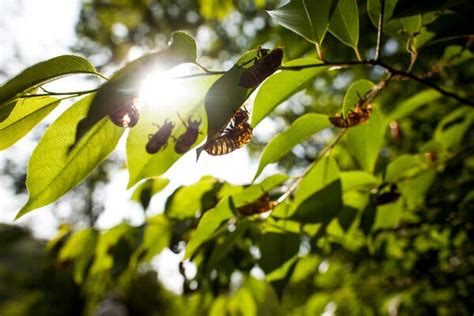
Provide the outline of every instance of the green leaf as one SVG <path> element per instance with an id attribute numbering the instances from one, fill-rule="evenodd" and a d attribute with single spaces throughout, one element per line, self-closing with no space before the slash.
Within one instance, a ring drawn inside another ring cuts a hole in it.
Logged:
<path id="1" fill-rule="evenodd" d="M 321 0 L 317 1 L 307 0 L 292 0 L 287 4 L 275 10 L 267 11 L 270 16 L 279 24 L 288 29 L 303 37 L 307 40 L 313 43 L 321 44 L 328 29 L 329 21 L 331 17 L 332 1 L 330 0 Z"/>
<path id="2" fill-rule="evenodd" d="M 287 233 L 266 233 L 261 236 L 257 243 L 257 245 L 261 253 L 261 257 L 258 263 L 264 272 L 268 274 L 281 266 L 287 261 L 298 253 L 301 240 L 299 234 Z"/>
<path id="3" fill-rule="evenodd" d="M 462 148 L 464 136 L 472 126 L 474 121 L 474 111 L 471 107 L 463 106 L 453 111 L 443 118 L 436 128 L 434 135 L 434 140 L 440 142 L 447 151 L 456 152 L 461 150 Z"/>
<path id="4" fill-rule="evenodd" d="M 403 102 L 396 106 L 394 110 L 389 114 L 387 118 L 389 121 L 398 120 L 409 115 L 424 105 L 429 104 L 433 102 L 441 97 L 440 93 L 436 91 L 431 89 L 427 89 L 420 92 L 403 101 Z"/>
<path id="5" fill-rule="evenodd" d="M 6 120 L 9 116 L 16 105 L 19 101 L 18 100 L 14 100 L 9 102 L 8 102 L 3 105 L 0 105 L 0 122 L 2 122 Z"/>
<path id="6" fill-rule="evenodd" d="M 421 173 L 416 177 L 408 181 L 403 182 L 398 185 L 400 191 L 403 197 L 406 202 L 405 208 L 409 210 L 413 210 L 422 208 L 426 205 L 425 198 L 426 194 L 433 183 L 436 177 L 436 170 L 432 169 L 425 172 Z"/>
<path id="7" fill-rule="evenodd" d="M 233 209 L 243 206 L 256 200 L 265 192 L 267 192 L 287 180 L 289 176 L 280 174 L 276 174 L 267 178 L 258 184 L 252 185 L 230 196 L 224 197 L 216 206 L 216 207 L 206 212 L 202 217 L 186 248 L 185 259 L 191 257 L 201 245 L 212 237 L 216 232 L 224 221 L 233 217 Z"/>
<path id="8" fill-rule="evenodd" d="M 284 70 L 277 73 L 270 77 L 261 85 L 255 98 L 252 116 L 252 126 L 256 126 L 259 122 L 280 104 L 294 94 L 302 89 L 316 77 L 327 69 L 327 67 L 320 67 L 316 68 L 308 68 L 297 71 Z M 304 58 L 302 59 L 293 60 L 284 64 L 285 67 L 309 65 L 320 63 L 321 62 L 315 59 Z"/>
<path id="9" fill-rule="evenodd" d="M 358 42 L 359 38 L 359 25 L 358 6 L 356 0 L 339 0 L 338 4 L 330 22 L 329 29 L 330 33 L 333 35 L 346 45 L 351 47 L 357 49 Z"/>
<path id="10" fill-rule="evenodd" d="M 367 5 L 367 9 L 370 19 L 374 26 L 378 27 L 379 16 L 381 12 L 381 5 L 380 0 L 368 0 Z M 393 14 L 393 12 L 398 1 L 399 0 L 385 0 L 384 15 L 384 24 L 385 24 L 389 21 Z"/>
<path id="11" fill-rule="evenodd" d="M 61 101 L 57 99 L 49 97 L 38 97 L 36 98 L 29 98 L 18 100 L 17 104 L 7 119 L 0 123 L 0 150 L 8 148 L 24 136 L 58 105 Z"/>
<path id="12" fill-rule="evenodd" d="M 413 176 L 426 166 L 422 159 L 417 156 L 411 155 L 402 155 L 398 157 L 388 165 L 385 176 L 385 180 L 392 183 L 398 181 L 403 178 Z"/>
<path id="13" fill-rule="evenodd" d="M 28 201 L 17 214 L 16 219 L 32 210 L 49 204 L 55 201 L 81 182 L 93 169 L 113 151 L 124 130 L 117 127 L 108 120 L 103 120 L 90 131 L 73 150 L 69 151 L 70 146 L 74 141 L 76 125 L 85 116 L 92 101 L 92 95 L 80 100 L 63 113 L 46 131 L 33 153 L 29 162 L 26 183 L 29 193 Z"/>
<path id="14" fill-rule="evenodd" d="M 207 269 L 211 270 L 217 267 L 221 264 L 221 260 L 226 259 L 228 254 L 233 248 L 236 242 L 240 241 L 243 235 L 247 230 L 251 222 L 244 220 L 236 223 L 236 229 L 231 232 L 226 232 L 222 239 L 217 241 L 215 246 L 212 251 L 207 262 Z"/>
<path id="15" fill-rule="evenodd" d="M 403 27 L 403 30 L 410 38 L 413 37 L 419 32 L 422 25 L 422 19 L 420 15 L 414 15 L 416 16 L 412 16 L 404 18 L 400 18 L 400 21 Z"/>
<path id="16" fill-rule="evenodd" d="M 295 194 L 292 206 L 287 214 L 292 215 L 288 218 L 305 223 L 317 223 L 321 222 L 326 223 L 336 216 L 342 207 L 342 190 L 338 167 L 333 158 L 325 156 L 319 160 L 303 178 Z"/>
<path id="17" fill-rule="evenodd" d="M 362 188 L 367 188 L 369 189 L 373 187 L 378 184 L 378 180 L 375 176 L 368 172 L 362 171 L 347 171 L 340 173 L 340 177 L 342 182 L 342 190 L 345 192 L 351 190 Z"/>
<path id="18" fill-rule="evenodd" d="M 110 252 L 111 248 L 117 244 L 123 236 L 125 236 L 130 233 L 133 228 L 129 224 L 122 223 L 100 234 L 95 252 L 94 261 L 91 267 L 90 274 L 94 274 L 110 270 L 114 266 L 114 262 L 112 254 Z"/>
<path id="19" fill-rule="evenodd" d="M 151 198 L 157 193 L 164 189 L 168 185 L 170 181 L 168 179 L 160 178 L 155 178 L 147 180 L 138 186 L 135 190 L 133 194 L 131 199 L 141 204 L 145 210 L 148 208 Z"/>
<path id="20" fill-rule="evenodd" d="M 196 61 L 197 52 L 196 44 L 191 36 L 184 32 L 173 32 L 171 43 L 167 50 L 160 52 L 148 54 L 135 60 L 116 72 L 108 82 L 101 86 L 94 99 L 87 115 L 80 123 L 77 129 L 75 144 L 97 123 L 109 114 L 114 113 L 117 109 L 125 104 L 132 104 L 137 96 L 144 78 L 154 69 L 159 69 L 164 72 L 179 64 Z"/>
<path id="21" fill-rule="evenodd" d="M 292 277 L 300 258 L 297 254 L 287 261 L 279 268 L 273 271 L 265 277 L 270 283 L 275 290 L 278 297 L 281 301 L 285 290 Z M 281 307 L 279 310 L 281 311 Z M 276 314 L 271 314 L 274 315 Z"/>
<path id="22" fill-rule="evenodd" d="M 173 122 L 174 126 L 172 133 L 173 137 L 178 137 L 184 133 L 186 129 L 179 119 L 177 113 L 186 120 L 191 116 L 195 120 L 201 119 L 200 133 L 196 141 L 190 149 L 196 146 L 204 139 L 207 122 L 203 104 L 206 91 L 216 79 L 216 76 L 210 76 L 205 78 L 192 78 L 180 80 L 181 87 L 187 91 L 181 95 L 179 100 L 162 101 L 157 108 L 157 104 L 145 104 L 141 111 L 141 118 L 137 125 L 131 130 L 128 136 L 126 146 L 128 167 L 130 176 L 128 187 L 130 188 L 142 179 L 160 176 L 178 160 L 182 155 L 175 151 L 175 143 L 172 138 L 168 139 L 167 146 L 154 154 L 149 154 L 146 150 L 146 145 L 149 140 L 149 135 L 157 132 L 157 128 L 154 124 L 158 124 L 161 126 L 166 119 Z"/>
<path id="23" fill-rule="evenodd" d="M 165 216 L 161 215 L 155 216 L 147 219 L 147 221 L 144 232 L 143 243 L 140 245 L 140 249 L 146 251 L 146 256 L 145 254 L 144 260 L 151 260 L 154 256 L 158 254 L 169 245 L 171 237 L 171 229 L 170 225 Z"/>
<path id="24" fill-rule="evenodd" d="M 374 230 L 386 228 L 392 228 L 398 226 L 400 222 L 404 207 L 403 202 L 400 198 L 396 203 L 390 203 L 383 205 L 378 205 L 373 226 Z"/>
<path id="25" fill-rule="evenodd" d="M 340 211 L 337 217 L 339 223 L 343 229 L 347 232 L 356 218 L 358 213 L 358 210 L 352 207 L 345 205 L 344 205 Z"/>
<path id="26" fill-rule="evenodd" d="M 170 202 L 167 202 L 167 206 L 164 213 L 170 218 L 181 220 L 188 218 L 194 218 L 199 211 L 203 211 L 201 200 L 204 194 L 212 190 L 217 181 L 216 179 L 210 176 L 203 177 L 196 183 L 188 186 L 179 188 L 170 198 Z"/>
<path id="27" fill-rule="evenodd" d="M 372 90 L 375 86 L 374 82 L 367 80 L 363 79 L 355 82 L 351 84 L 351 85 L 346 92 L 343 103 L 343 117 L 347 117 L 348 112 L 353 108 L 366 93 Z"/>
<path id="28" fill-rule="evenodd" d="M 360 223 L 360 227 L 366 236 L 367 235 L 368 235 L 372 229 L 373 225 L 374 225 L 375 221 L 376 212 L 377 208 L 374 202 L 371 201 L 362 212 Z"/>
<path id="29" fill-rule="evenodd" d="M 332 219 L 336 217 L 341 210 L 343 205 L 342 200 L 342 188 L 340 179 L 338 179 L 333 181 L 316 192 L 306 199 L 299 205 L 290 219 L 298 221 L 302 223 L 321 223 L 328 224 Z"/>
<path id="30" fill-rule="evenodd" d="M 59 259 L 62 261 L 74 260 L 73 277 L 75 282 L 79 284 L 84 280 L 84 275 L 94 255 L 97 238 L 97 232 L 91 228 L 88 228 L 74 233 L 66 242 L 59 252 Z"/>
<path id="31" fill-rule="evenodd" d="M 268 164 L 276 162 L 286 155 L 296 145 L 302 142 L 315 133 L 330 126 L 330 123 L 326 115 L 310 113 L 299 118 L 285 131 L 275 136 L 267 145 L 264 149 L 261 157 L 258 169 L 255 175 L 254 180 L 258 177 L 263 170 Z"/>
<path id="32" fill-rule="evenodd" d="M 79 56 L 69 55 L 63 55 L 36 64 L 26 69 L 0 87 L 0 109 L 6 103 L 14 98 L 19 94 L 27 92 L 45 83 L 64 76 L 74 74 L 92 74 L 97 75 L 98 73 L 92 65 L 85 59 Z"/>
<path id="33" fill-rule="evenodd" d="M 212 236 L 225 220 L 227 220 L 234 216 L 231 210 L 230 200 L 227 198 L 225 198 L 219 202 L 216 207 L 206 212 L 201 219 L 196 230 L 192 235 L 190 240 L 186 247 L 184 259 L 190 258 L 202 244 L 208 240 Z"/>
<path id="34" fill-rule="evenodd" d="M 335 181 L 339 180 L 340 176 L 339 173 L 339 169 L 336 162 L 332 157 L 325 156 L 315 163 L 307 174 L 303 178 L 298 188 L 295 192 L 292 208 L 295 209 L 305 200 L 312 195 L 325 187 Z"/>
<path id="35" fill-rule="evenodd" d="M 347 146 L 350 153 L 355 157 L 357 161 L 363 169 L 368 172 L 373 172 L 380 148 L 383 143 L 386 124 L 381 123 L 383 122 L 382 116 L 376 106 L 372 111 L 372 115 L 366 124 L 350 128 L 347 132 Z"/>

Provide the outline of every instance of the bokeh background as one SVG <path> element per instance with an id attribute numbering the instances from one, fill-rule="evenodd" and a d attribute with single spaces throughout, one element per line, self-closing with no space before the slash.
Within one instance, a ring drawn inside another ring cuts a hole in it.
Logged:
<path id="1" fill-rule="evenodd" d="M 58 202 L 29 214 L 13 224 L 13 217 L 28 198 L 24 183 L 28 158 L 47 125 L 67 107 L 66 102 L 17 144 L 0 154 L 0 230 L 0 315 L 80 315 L 84 313 L 102 315 L 180 315 L 197 310 L 198 300 L 183 310 L 183 280 L 178 264 L 184 253 L 167 251 L 154 258 L 149 266 L 133 274 L 118 291 L 108 289 L 94 296 L 84 292 L 73 280 L 70 265 L 60 266 L 51 253 L 43 251 L 47 244 L 63 227 L 107 229 L 124 221 L 139 226 L 145 219 L 145 213 L 138 203 L 129 200 L 133 191 L 126 192 L 128 174 L 124 167 L 125 152 L 118 150 L 81 185 Z M 260 46 L 284 48 L 286 60 L 314 53 L 314 47 L 294 34 L 271 21 L 264 9 L 273 9 L 286 1 L 274 0 L 105 0 L 0 0 L 0 84 L 30 65 L 60 54 L 79 54 L 88 58 L 99 70 L 108 75 L 128 62 L 152 51 L 165 48 L 173 30 L 184 30 L 193 35 L 198 45 L 200 63 L 210 69 L 229 69 L 243 52 Z M 439 183 L 427 198 L 432 202 L 426 208 L 450 210 L 463 226 L 446 235 L 441 218 L 426 216 L 427 224 L 405 227 L 396 241 L 388 241 L 384 252 L 369 255 L 368 248 L 359 248 L 356 240 L 351 247 L 334 247 L 324 256 L 307 259 L 307 269 L 318 270 L 317 291 L 305 281 L 303 270 L 295 276 L 282 313 L 295 311 L 309 315 L 318 309 L 327 315 L 386 313 L 396 315 L 402 301 L 409 314 L 464 313 L 473 307 L 473 244 L 468 241 L 474 230 L 466 211 L 473 206 L 472 199 L 459 206 L 472 187 L 472 166 L 456 160 L 443 174 Z M 355 77 L 377 79 L 380 71 L 353 68 L 325 74 L 284 103 L 258 126 L 252 144 L 221 159 L 203 157 L 196 165 L 194 153 L 187 154 L 164 175 L 171 180 L 170 185 L 152 200 L 147 215 L 162 213 L 168 195 L 181 185 L 188 185 L 209 174 L 234 184 L 250 183 L 257 167 L 257 154 L 270 139 L 305 112 L 332 114 L 339 109 L 345 91 Z M 403 139 L 382 150 L 380 165 L 404 151 L 414 151 L 432 133 L 437 121 L 447 113 L 442 104 L 434 104 L 430 111 L 419 113 L 403 124 Z M 266 175 L 279 170 L 289 174 L 298 174 L 314 160 L 319 150 L 333 134 L 320 134 L 297 147 L 276 166 L 266 169 Z M 463 69 L 449 69 L 441 78 L 452 86 L 461 83 L 458 91 L 473 98 L 472 63 Z M 386 39 L 382 51 L 389 62 L 406 64 L 409 60 L 404 42 L 394 37 Z M 360 20 L 360 45 L 363 56 L 373 56 L 376 36 L 363 36 L 377 32 L 366 16 Z M 325 43 L 325 54 L 333 60 L 353 59 L 353 51 L 329 36 Z M 384 106 L 388 108 L 417 91 L 416 87 L 406 84 L 390 86 L 390 98 L 382 99 Z M 53 83 L 55 91 L 96 87 L 99 83 L 89 78 L 76 78 Z M 419 70 L 428 71 L 445 49 L 434 45 L 426 49 L 426 56 L 418 63 Z M 455 195 L 437 202 L 436 197 L 447 188 Z M 196 269 L 190 264 L 186 271 L 192 276 Z M 405 255 L 409 262 L 407 270 L 402 267 Z M 300 300 L 311 296 L 312 300 L 306 305 Z M 90 296 L 98 301 L 89 305 Z M 457 43 L 465 46 L 465 38 Z"/>

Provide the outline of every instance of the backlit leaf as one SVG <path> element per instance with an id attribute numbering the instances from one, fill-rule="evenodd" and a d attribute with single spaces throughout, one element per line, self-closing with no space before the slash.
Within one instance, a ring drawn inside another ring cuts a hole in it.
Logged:
<path id="1" fill-rule="evenodd" d="M 267 11 L 270 16 L 279 24 L 288 29 L 303 37 L 310 42 L 321 44 L 327 31 L 332 12 L 332 0 L 326 0 L 315 1 L 307 0 L 292 0 L 287 4 L 275 10 Z"/>
<path id="2" fill-rule="evenodd" d="M 359 37 L 359 21 L 357 1 L 355 0 L 339 0 L 338 4 L 330 22 L 329 29 L 330 33 L 340 40 L 340 41 L 349 46 L 355 49 L 357 48 Z"/>
<path id="3" fill-rule="evenodd" d="M 58 199 L 85 179 L 95 167 L 113 151 L 123 131 L 108 120 L 103 120 L 87 133 L 77 146 L 71 152 L 69 149 L 75 138 L 75 126 L 86 114 L 93 98 L 89 96 L 80 100 L 63 113 L 46 131 L 33 153 L 29 162 L 26 183 L 29 194 L 29 199 L 16 216 L 18 218 L 34 209 L 50 204 Z"/>
<path id="4" fill-rule="evenodd" d="M 267 145 L 263 151 L 260 161 L 259 166 L 254 178 L 256 179 L 267 165 L 278 161 L 289 152 L 290 152 L 293 147 L 309 138 L 310 136 L 319 131 L 330 126 L 330 123 L 326 115 L 310 113 L 299 118 L 286 130 L 282 133 L 276 135 Z"/>
<path id="5" fill-rule="evenodd" d="M 374 168 L 379 152 L 380 148 L 383 143 L 386 124 L 382 124 L 382 117 L 377 107 L 372 110 L 372 115 L 366 124 L 350 128 L 347 133 L 347 146 L 350 152 L 356 159 L 364 171 L 372 172 Z"/>
<path id="6" fill-rule="evenodd" d="M 160 52 L 148 54 L 135 60 L 116 72 L 108 82 L 101 86 L 94 99 L 87 115 L 78 125 L 75 144 L 81 139 L 83 135 L 102 119 L 122 106 L 132 104 L 137 95 L 143 81 L 151 71 L 159 69 L 164 72 L 179 64 L 196 61 L 197 52 L 196 44 L 191 36 L 184 32 L 173 33 L 170 45 L 167 50 Z"/>
<path id="7" fill-rule="evenodd" d="M 188 218 L 194 218 L 199 211 L 203 211 L 202 208 L 201 200 L 204 194 L 212 190 L 217 181 L 214 177 L 206 176 L 194 184 L 179 188 L 173 195 L 167 203 L 165 213 L 168 217 L 182 220 Z"/>
<path id="8" fill-rule="evenodd" d="M 195 142 L 189 149 L 198 145 L 205 137 L 207 122 L 203 104 L 206 91 L 212 84 L 217 79 L 216 76 L 209 76 L 205 78 L 198 78 L 180 79 L 180 87 L 184 90 L 178 100 L 160 100 L 155 104 L 144 104 L 141 110 L 141 117 L 137 125 L 131 129 L 127 139 L 127 159 L 130 178 L 128 186 L 130 188 L 142 179 L 160 176 L 178 160 L 182 155 L 176 152 L 175 147 L 175 141 L 170 137 L 167 141 L 167 146 L 156 153 L 150 155 L 146 150 L 146 145 L 149 140 L 149 135 L 155 134 L 158 129 L 154 124 L 158 124 L 162 126 L 165 120 L 173 122 L 174 126 L 172 131 L 172 135 L 177 138 L 185 132 L 186 128 L 179 119 L 178 114 L 186 121 L 190 118 L 194 120 L 202 120 L 199 131 L 198 137 Z"/>
<path id="9" fill-rule="evenodd" d="M 24 136 L 58 105 L 61 101 L 57 99 L 49 97 L 38 97 L 36 98 L 31 98 L 21 99 L 17 101 L 17 104 L 7 119 L 0 123 L 0 150 L 5 149 L 12 145 Z"/>
<path id="10" fill-rule="evenodd" d="M 141 204 L 145 210 L 147 208 L 151 199 L 155 194 L 159 192 L 167 186 L 170 180 L 163 178 L 155 178 L 153 179 L 149 179 L 144 182 L 137 187 L 134 192 L 131 199 Z"/>
<path id="11" fill-rule="evenodd" d="M 284 101 L 297 92 L 302 90 L 309 83 L 313 80 L 320 74 L 325 71 L 326 71 L 327 67 L 318 67 L 316 68 L 308 68 L 297 71 L 291 70 L 283 70 L 273 75 L 264 82 L 259 89 L 254 102 L 254 106 L 252 116 L 252 126 L 257 126 L 260 121 Z M 317 59 L 306 58 L 289 61 L 283 65 L 287 67 L 309 65 L 320 63 Z"/>
<path id="12" fill-rule="evenodd" d="M 4 104 L 11 100 L 19 94 L 27 92 L 47 82 L 67 75 L 76 74 L 98 74 L 95 69 L 87 60 L 82 57 L 73 55 L 63 55 L 36 64 L 26 69 L 0 87 L 0 108 L 4 106 Z"/>

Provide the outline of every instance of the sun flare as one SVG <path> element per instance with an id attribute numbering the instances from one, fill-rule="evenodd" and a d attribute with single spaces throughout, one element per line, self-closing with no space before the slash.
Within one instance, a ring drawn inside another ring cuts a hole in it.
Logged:
<path id="1" fill-rule="evenodd" d="M 185 76 L 195 73 L 196 66 L 189 64 L 182 64 L 165 71 L 158 69 L 153 70 L 147 78 L 143 82 L 139 92 L 139 99 L 142 106 L 148 106 L 159 111 L 174 111 L 174 108 L 183 98 L 188 97 L 189 91 L 186 87 L 186 81 L 175 78 Z"/>

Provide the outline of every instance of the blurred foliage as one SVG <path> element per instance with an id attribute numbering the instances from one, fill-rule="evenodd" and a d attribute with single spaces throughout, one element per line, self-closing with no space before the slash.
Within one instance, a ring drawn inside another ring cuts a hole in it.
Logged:
<path id="1" fill-rule="evenodd" d="M 6 236 L 1 256 L 22 263 L 17 265 L 1 260 L 18 272 L 1 274 L 19 288 L 1 290 L 5 314 L 29 315 L 30 307 L 49 302 L 40 295 L 69 295 L 75 312 L 87 315 L 262 315 L 312 315 L 323 314 L 350 315 L 470 315 L 474 307 L 474 298 L 473 190 L 474 156 L 473 132 L 474 64 L 472 23 L 467 23 L 474 12 L 471 1 L 385 1 L 385 20 L 380 55 L 383 63 L 350 65 L 346 63 L 374 58 L 381 1 L 321 1 L 324 11 L 310 1 L 296 0 L 284 5 L 278 1 L 155 1 L 84 1 L 77 27 L 79 38 L 76 48 L 98 66 L 115 66 L 152 49 L 178 47 L 176 58 L 191 55 L 194 62 L 196 52 L 193 40 L 165 45 L 174 30 L 185 30 L 192 34 L 200 51 L 199 61 L 207 66 L 231 68 L 223 76 L 194 84 L 187 80 L 187 88 L 202 92 L 187 113 L 208 110 L 201 132 L 211 125 L 215 130 L 250 93 L 237 86 L 243 61 L 256 55 L 256 46 L 284 47 L 284 67 L 315 66 L 301 70 L 282 69 L 263 83 L 254 95 L 252 123 L 255 128 L 263 120 L 277 126 L 274 139 L 262 132 L 249 147 L 252 154 L 262 153 L 258 175 L 269 162 L 292 177 L 277 173 L 247 185 L 234 185 L 206 175 L 195 184 L 179 187 L 169 197 L 160 215 L 147 216 L 144 224 L 133 226 L 125 222 L 102 232 L 94 227 L 96 212 L 88 212 L 93 219 L 82 229 L 66 225 L 48 245 L 49 255 L 41 252 L 43 245 L 19 229 L 6 227 L 5 232 L 17 230 L 15 238 Z M 147 209 L 154 194 L 159 193 L 168 181 L 158 177 L 180 157 L 170 147 L 153 158 L 143 151 L 148 131 L 156 130 L 147 117 L 136 141 L 133 128 L 128 139 L 129 167 L 138 162 L 142 167 L 131 183 L 147 178 L 136 190 L 132 199 Z M 180 265 L 182 295 L 172 294 L 161 287 L 149 261 L 168 249 L 185 257 Z M 326 119 L 336 113 L 347 119 L 371 92 L 372 113 L 368 122 L 338 131 Z M 47 269 L 64 268 L 65 285 L 28 284 L 44 271 L 22 267 L 31 261 L 46 262 Z M 24 99 L 46 79 L 42 73 L 30 80 L 32 91 L 22 86 L 7 95 Z M 127 66 L 117 73 L 126 80 L 139 76 L 142 72 Z M 209 113 L 209 101 L 218 99 L 221 112 Z M 75 176 L 82 179 L 91 171 L 79 165 Z M 15 105 L 5 102 L 0 109 L 7 117 Z M 105 94 L 100 106 L 108 102 L 119 89 Z M 26 238 L 33 246 L 13 247 Z M 148 54 L 130 65 L 138 65 L 154 54 Z M 333 70 L 333 64 L 317 65 L 326 61 L 343 63 Z M 93 74 L 95 68 L 80 64 Z M 71 134 L 76 126 L 63 128 Z M 20 305 L 16 303 L 20 295 L 24 302 Z M 88 200 L 89 210 L 96 201 Z M 84 148 L 91 144 L 86 136 Z M 20 126 L 22 132 L 32 126 Z M 22 83 L 22 77 L 11 80 Z"/>

